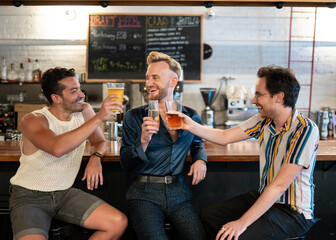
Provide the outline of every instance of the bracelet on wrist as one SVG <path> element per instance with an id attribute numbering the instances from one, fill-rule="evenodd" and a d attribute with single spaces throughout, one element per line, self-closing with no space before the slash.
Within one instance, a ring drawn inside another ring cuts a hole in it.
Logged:
<path id="1" fill-rule="evenodd" d="M 100 158 L 100 159 L 104 156 L 102 154 L 98 152 L 94 152 L 91 156 L 95 155 L 96 156 Z"/>

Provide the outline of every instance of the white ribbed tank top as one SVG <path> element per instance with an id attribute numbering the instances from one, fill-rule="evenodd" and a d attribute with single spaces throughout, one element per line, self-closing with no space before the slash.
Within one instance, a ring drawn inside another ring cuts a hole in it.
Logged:
<path id="1" fill-rule="evenodd" d="M 84 140 L 82 144 L 72 151 L 58 158 L 51 155 L 41 150 L 38 150 L 31 155 L 27 155 L 23 154 L 21 145 L 21 150 L 20 165 L 15 175 L 10 180 L 10 184 L 21 186 L 31 190 L 46 191 L 46 192 L 51 191 L 64 190 L 72 186 L 78 173 L 84 152 L 85 144 Z M 59 135 L 77 128 L 84 123 L 84 119 L 81 113 L 73 113 L 72 119 L 69 121 L 62 121 L 56 118 L 48 109 L 47 106 L 42 109 L 34 111 L 34 113 L 38 113 L 44 115 L 47 119 L 49 123 L 49 128 L 58 135 Z"/>

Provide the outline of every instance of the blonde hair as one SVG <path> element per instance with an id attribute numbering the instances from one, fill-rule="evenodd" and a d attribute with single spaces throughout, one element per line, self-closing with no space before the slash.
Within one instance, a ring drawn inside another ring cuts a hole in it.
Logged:
<path id="1" fill-rule="evenodd" d="M 177 74 L 179 80 L 181 72 L 181 67 L 179 63 L 168 55 L 161 52 L 153 51 L 148 55 L 147 60 L 147 65 L 149 65 L 152 63 L 164 61 L 165 62 L 169 65 L 169 69 L 175 73 Z"/>

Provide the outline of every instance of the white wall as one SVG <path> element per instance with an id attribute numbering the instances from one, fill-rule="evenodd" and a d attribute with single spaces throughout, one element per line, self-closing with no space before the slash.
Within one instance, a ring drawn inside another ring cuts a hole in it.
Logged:
<path id="1" fill-rule="evenodd" d="M 73 67 L 80 73 L 85 72 L 86 44 L 88 13 L 108 12 L 113 13 L 178 13 L 203 14 L 203 42 L 211 45 L 213 49 L 213 55 L 203 62 L 203 83 L 184 84 L 184 104 L 195 109 L 200 113 L 204 106 L 199 91 L 199 87 L 213 87 L 218 88 L 224 75 L 236 78 L 228 83 L 235 86 L 253 87 L 255 83 L 257 70 L 262 66 L 273 64 L 288 67 L 290 12 L 290 8 L 277 9 L 273 7 L 212 7 L 217 16 L 211 20 L 206 18 L 207 9 L 203 7 L 111 7 L 105 8 L 90 6 L 71 6 L 27 7 L 23 6 L 18 8 L 12 7 L 0 7 L 0 56 L 6 56 L 8 63 L 14 62 L 17 66 L 28 58 L 39 59 L 41 68 L 45 70 L 54 66 Z M 316 40 L 314 62 L 312 98 L 312 111 L 316 111 L 322 106 L 328 106 L 336 108 L 336 30 L 334 25 L 336 21 L 336 9 L 318 8 L 316 26 Z M 295 13 L 293 17 L 293 35 L 313 36 L 314 13 Z M 312 49 L 312 42 L 310 38 L 293 38 L 291 55 L 293 59 L 300 60 L 311 59 Z M 301 83 L 310 83 L 310 63 L 291 63 Z M 303 87 L 297 107 L 308 107 L 309 88 Z M 215 110 L 220 110 L 222 106 L 220 97 L 214 104 Z M 314 12 L 315 8 L 296 8 L 296 10 Z M 222 123 L 222 115 L 218 113 L 216 119 L 217 123 Z M 132 97 L 142 99 L 138 95 Z"/>

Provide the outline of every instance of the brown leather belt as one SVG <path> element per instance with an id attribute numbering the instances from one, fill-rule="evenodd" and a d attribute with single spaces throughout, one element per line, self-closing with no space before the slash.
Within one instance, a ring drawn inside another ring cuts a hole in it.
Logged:
<path id="1" fill-rule="evenodd" d="M 179 175 L 171 176 L 150 176 L 138 175 L 135 177 L 135 181 L 141 182 L 154 183 L 160 183 L 169 184 L 174 183 L 178 181 L 180 176 Z"/>

